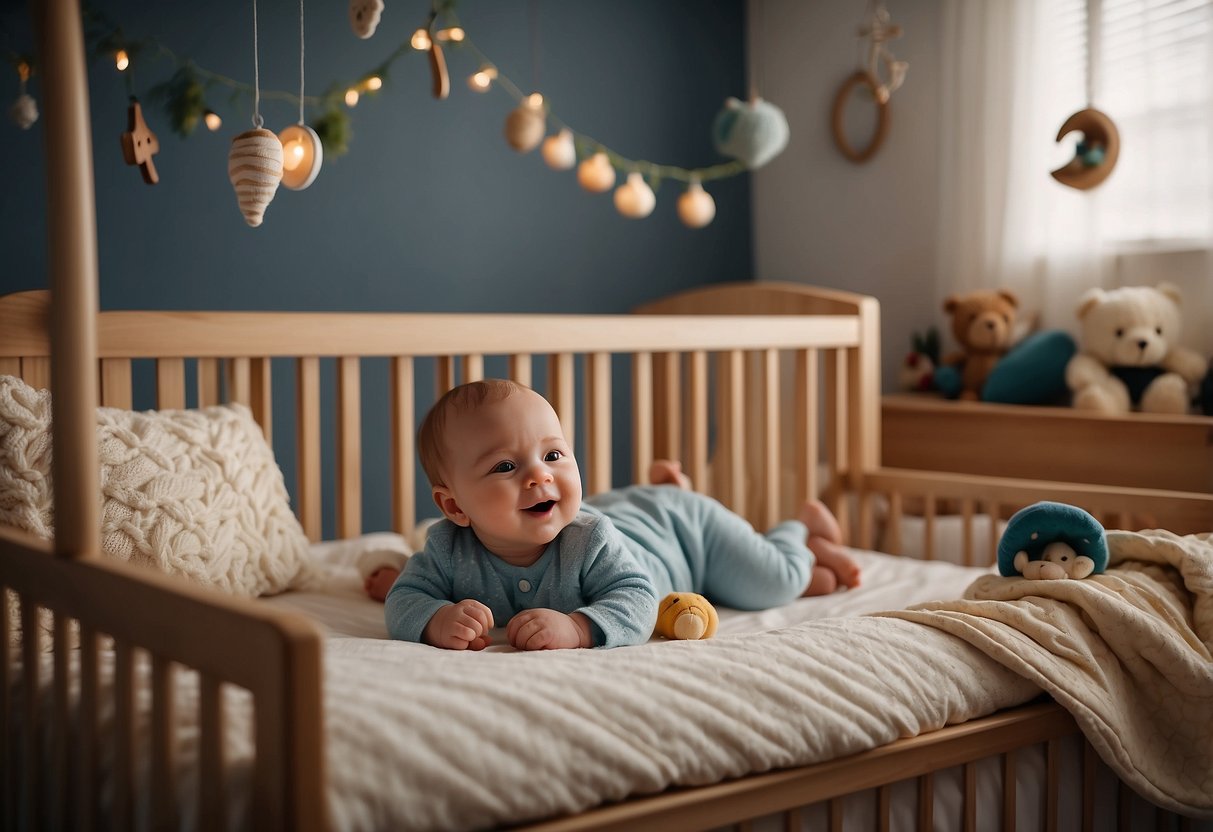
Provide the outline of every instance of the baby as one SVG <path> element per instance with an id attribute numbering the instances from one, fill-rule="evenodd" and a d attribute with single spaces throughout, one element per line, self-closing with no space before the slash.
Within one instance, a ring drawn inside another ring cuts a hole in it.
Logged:
<path id="1" fill-rule="evenodd" d="M 659 599 L 674 591 L 697 592 L 722 605 L 742 609 L 762 609 L 859 583 L 859 566 L 842 550 L 839 526 L 822 503 L 808 501 L 797 520 L 783 522 L 763 536 L 714 499 L 695 492 L 675 461 L 657 461 L 650 472 L 652 485 L 632 486 L 595 496 L 583 504 L 580 471 L 553 408 L 539 393 L 510 381 L 488 380 L 461 385 L 446 393 L 428 413 L 418 433 L 419 453 L 443 519 L 429 529 L 424 550 L 410 557 L 398 577 L 390 567 L 370 574 L 366 590 L 374 597 L 385 597 L 385 619 L 390 637 L 452 649 L 484 649 L 491 641 L 490 630 L 505 623 L 508 643 L 521 650 L 627 645 L 646 641 L 652 633 Z"/>

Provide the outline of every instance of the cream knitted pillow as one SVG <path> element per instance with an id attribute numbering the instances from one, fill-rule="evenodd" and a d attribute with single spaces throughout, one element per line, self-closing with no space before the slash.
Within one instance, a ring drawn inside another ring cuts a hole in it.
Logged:
<path id="1" fill-rule="evenodd" d="M 97 410 L 103 552 L 109 556 L 150 566 L 239 596 L 274 594 L 301 585 L 310 574 L 307 538 L 291 510 L 282 474 L 258 425 L 243 404 L 198 409 L 136 412 L 102 407 Z M 33 389 L 16 377 L 0 375 L 0 523 L 46 538 L 52 537 L 54 523 L 51 478 L 51 404 L 49 391 Z"/>

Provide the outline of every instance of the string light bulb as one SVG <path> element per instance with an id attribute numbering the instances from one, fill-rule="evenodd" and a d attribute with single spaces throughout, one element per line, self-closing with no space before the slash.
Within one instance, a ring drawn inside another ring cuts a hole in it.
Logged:
<path id="1" fill-rule="evenodd" d="M 410 40 L 411 47 L 418 51 L 425 51 L 431 49 L 432 43 L 428 29 L 424 27 L 419 27 L 413 34 Z"/>
<path id="2" fill-rule="evenodd" d="M 547 165 L 555 170 L 564 170 L 571 169 L 576 163 L 576 150 L 572 132 L 567 128 L 561 128 L 558 133 L 547 137 L 544 141 L 542 147 L 542 155 Z"/>
<path id="3" fill-rule="evenodd" d="M 365 88 L 370 91 L 377 91 L 383 87 L 383 81 L 378 75 L 372 75 L 365 80 Z"/>
<path id="4" fill-rule="evenodd" d="M 456 26 L 443 29 L 436 32 L 436 37 L 441 40 L 453 42 L 462 42 L 466 36 L 466 32 L 460 27 Z"/>
<path id="5" fill-rule="evenodd" d="M 281 184 L 290 190 L 303 190 L 313 183 L 321 169 L 323 158 L 323 147 L 317 133 L 306 124 L 298 123 L 287 127 L 278 134 L 283 148 L 283 172 Z"/>
<path id="6" fill-rule="evenodd" d="M 678 197 L 676 208 L 679 217 L 683 224 L 690 228 L 701 228 L 711 223 L 714 218 L 716 211 L 714 199 L 703 188 L 698 178 L 694 177 L 691 181 L 685 192 Z"/>
<path id="7" fill-rule="evenodd" d="M 579 184 L 586 190 L 596 193 L 604 192 L 611 189 L 616 179 L 616 172 L 605 152 L 598 151 L 581 162 L 578 168 L 577 177 Z"/>
<path id="8" fill-rule="evenodd" d="M 511 147 L 522 153 L 531 151 L 542 142 L 546 129 L 546 116 L 543 106 L 543 97 L 536 93 L 528 97 L 508 115 L 504 127 L 504 135 Z"/>
<path id="9" fill-rule="evenodd" d="M 616 189 L 614 195 L 614 204 L 619 213 L 627 218 L 638 219 L 646 217 L 653 211 L 656 201 L 655 194 L 639 172 L 633 171 L 628 174 L 625 183 Z"/>
<path id="10" fill-rule="evenodd" d="M 130 61 L 128 53 L 123 49 L 119 49 L 115 54 L 115 66 L 118 71 L 124 71 L 129 67 Z"/>
<path id="11" fill-rule="evenodd" d="M 349 107 L 355 107 L 359 101 L 360 95 L 356 88 L 351 87 L 346 92 L 344 98 L 345 104 Z"/>
<path id="12" fill-rule="evenodd" d="M 476 72 L 468 78 L 468 86 L 473 92 L 483 93 L 488 92 L 498 75 L 496 67 L 489 64 L 485 64 Z"/>
<path id="13" fill-rule="evenodd" d="M 204 113 L 204 120 L 207 127 L 211 132 L 215 132 L 219 130 L 222 125 L 222 119 L 218 114 L 211 110 L 207 109 Z"/>

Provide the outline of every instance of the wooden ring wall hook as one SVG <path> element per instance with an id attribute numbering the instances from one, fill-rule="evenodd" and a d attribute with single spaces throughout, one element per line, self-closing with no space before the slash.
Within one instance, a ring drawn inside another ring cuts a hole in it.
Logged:
<path id="1" fill-rule="evenodd" d="M 889 128 L 888 100 L 881 101 L 878 82 L 867 70 L 859 70 L 845 80 L 835 96 L 832 111 L 832 130 L 835 143 L 844 156 L 853 162 L 860 163 L 866 162 L 878 151 L 886 136 Z M 853 91 L 858 86 L 866 86 L 870 92 L 877 111 L 877 122 L 871 138 L 866 146 L 858 150 L 852 147 L 847 138 L 845 128 L 845 112 L 848 101 Z"/>
<path id="2" fill-rule="evenodd" d="M 1062 184 L 1080 190 L 1090 189 L 1100 184 L 1110 175 L 1118 160 L 1120 142 L 1118 129 L 1107 115 L 1091 107 L 1074 113 L 1063 123 L 1055 140 L 1059 142 L 1069 133 L 1080 130 L 1083 134 L 1083 143 L 1090 148 L 1102 148 L 1102 159 L 1093 164 L 1079 153 L 1067 164 L 1051 172 L 1052 177 Z"/>

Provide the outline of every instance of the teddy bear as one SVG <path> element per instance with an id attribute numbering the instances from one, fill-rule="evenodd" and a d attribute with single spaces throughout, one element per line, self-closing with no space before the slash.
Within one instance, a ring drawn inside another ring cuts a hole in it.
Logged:
<path id="1" fill-rule="evenodd" d="M 961 382 L 959 398 L 978 401 L 987 377 L 1012 344 L 1019 303 L 1015 293 L 1005 289 L 993 290 L 982 290 L 946 297 L 942 309 L 951 316 L 952 332 L 961 349 L 943 359 L 943 365 L 961 367 Z"/>
<path id="2" fill-rule="evenodd" d="M 1152 413 L 1182 414 L 1187 412 L 1197 385 L 1207 370 L 1208 361 L 1194 351 L 1181 346 L 1180 291 L 1173 285 L 1165 282 L 1155 286 L 1130 286 L 1110 290 L 1090 289 L 1081 297 L 1076 313 L 1080 323 L 1079 351 L 1067 364 L 1065 375 L 1075 409 L 1124 414 L 1135 408 Z"/>
<path id="3" fill-rule="evenodd" d="M 655 629 L 656 634 L 672 640 L 696 640 L 709 638 L 715 633 L 718 622 L 718 615 L 714 607 L 704 596 L 695 593 L 681 592 L 668 594 L 660 603 Z"/>

